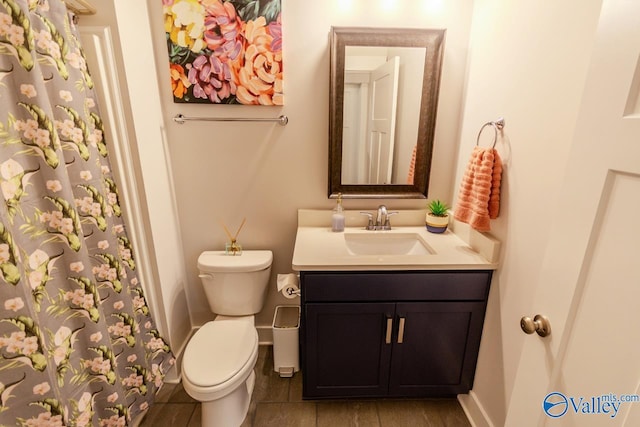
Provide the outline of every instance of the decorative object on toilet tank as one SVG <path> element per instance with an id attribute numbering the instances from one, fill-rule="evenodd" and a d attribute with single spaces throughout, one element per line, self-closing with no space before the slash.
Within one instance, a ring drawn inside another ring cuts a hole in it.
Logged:
<path id="1" fill-rule="evenodd" d="M 425 220 L 427 230 L 433 233 L 443 233 L 447 229 L 449 221 L 449 207 L 440 200 L 436 199 L 428 203 L 427 207 L 429 211 L 427 212 Z"/>
<path id="2" fill-rule="evenodd" d="M 283 105 L 283 85 L 281 0 L 263 0 L 259 2 L 252 0 L 163 0 L 163 13 L 170 67 L 171 86 L 175 103 L 233 104 L 256 105 Z"/>
<path id="3" fill-rule="evenodd" d="M 227 227 L 222 223 L 221 223 L 230 241 L 225 244 L 225 253 L 228 255 L 242 255 L 242 246 L 237 242 L 237 238 L 240 232 L 246 221 L 246 216 L 242 221 L 235 235 L 232 236 Z"/>

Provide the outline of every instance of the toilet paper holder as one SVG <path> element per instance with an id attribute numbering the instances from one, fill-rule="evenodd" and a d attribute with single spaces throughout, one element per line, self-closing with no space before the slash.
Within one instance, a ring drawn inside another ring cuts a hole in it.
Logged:
<path id="1" fill-rule="evenodd" d="M 291 299 L 300 296 L 301 294 L 299 287 L 299 276 L 293 272 L 288 274 L 278 274 L 277 279 L 277 286 L 278 292 L 280 292 L 287 298 Z"/>
<path id="2" fill-rule="evenodd" d="M 291 287 L 287 287 L 285 290 L 286 293 L 290 296 L 300 296 L 301 294 L 301 293 L 300 289 L 298 289 Z"/>

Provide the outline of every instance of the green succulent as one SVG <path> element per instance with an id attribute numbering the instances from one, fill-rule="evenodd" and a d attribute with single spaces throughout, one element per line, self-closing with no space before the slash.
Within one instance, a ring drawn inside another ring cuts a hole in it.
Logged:
<path id="1" fill-rule="evenodd" d="M 440 217 L 444 217 L 448 215 L 449 206 L 437 199 L 428 203 L 427 207 L 432 215 Z"/>

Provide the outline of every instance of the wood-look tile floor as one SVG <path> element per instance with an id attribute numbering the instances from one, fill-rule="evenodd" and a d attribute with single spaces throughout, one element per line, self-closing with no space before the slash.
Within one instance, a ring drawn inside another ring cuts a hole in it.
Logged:
<path id="1" fill-rule="evenodd" d="M 403 427 L 408 426 L 415 427 L 470 427 L 470 424 L 456 399 L 428 399 L 394 400 L 388 399 L 309 401 L 302 401 L 302 376 L 300 372 L 296 373 L 293 378 L 281 378 L 273 369 L 273 357 L 272 346 L 261 346 L 256 367 L 256 382 L 248 415 L 241 427 L 326 427 Z M 185 392 L 181 384 L 165 384 L 143 421 L 140 427 L 201 427 L 201 406 Z"/>

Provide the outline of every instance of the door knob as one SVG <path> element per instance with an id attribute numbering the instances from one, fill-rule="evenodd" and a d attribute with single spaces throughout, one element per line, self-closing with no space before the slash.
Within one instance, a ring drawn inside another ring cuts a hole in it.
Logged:
<path id="1" fill-rule="evenodd" d="M 538 314 L 532 319 L 526 316 L 521 318 L 520 324 L 521 328 L 524 332 L 528 334 L 533 334 L 535 331 L 539 336 L 544 337 L 550 335 L 551 331 L 551 327 L 549 319 L 543 315 Z"/>

